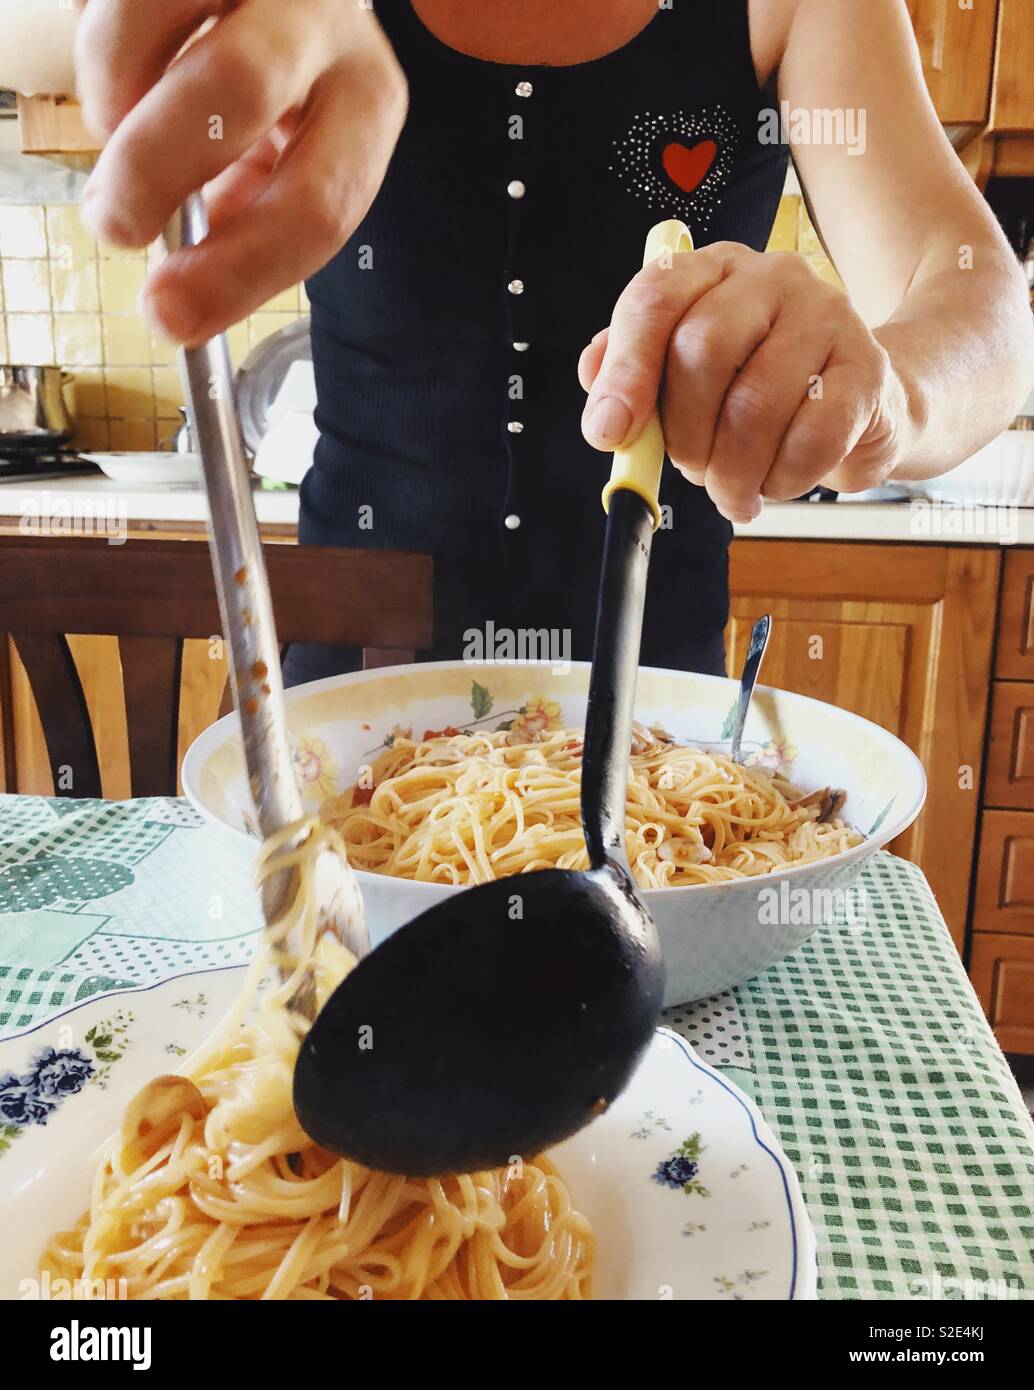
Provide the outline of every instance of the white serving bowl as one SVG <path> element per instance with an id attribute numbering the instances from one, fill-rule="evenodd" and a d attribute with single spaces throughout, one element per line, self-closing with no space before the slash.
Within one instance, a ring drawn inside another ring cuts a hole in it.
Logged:
<path id="1" fill-rule="evenodd" d="M 682 1003 L 742 983 L 798 947 L 838 904 L 855 921 L 864 909 L 850 889 L 865 859 L 908 827 L 923 807 L 926 774 L 915 755 L 891 733 L 851 713 L 803 696 L 758 686 L 745 729 L 744 759 L 779 770 L 808 791 L 831 784 L 848 792 L 843 816 L 867 837 L 861 845 L 814 864 L 789 867 L 759 878 L 643 892 L 657 925 L 667 968 L 666 1004 Z M 393 729 L 481 728 L 486 730 L 518 717 L 535 725 L 582 726 L 585 716 L 589 665 L 575 662 L 561 675 L 547 665 L 472 664 L 458 661 L 385 668 L 325 679 L 287 691 L 289 733 L 306 808 L 316 811 L 322 799 L 355 783 L 357 768 L 372 761 Z M 636 713 L 644 723 L 660 722 L 680 743 L 726 750 L 739 687 L 734 680 L 643 667 L 639 672 Z M 240 834 L 255 834 L 237 715 L 221 718 L 197 738 L 184 759 L 182 781 L 189 800 L 205 817 Z M 446 896 L 464 889 L 359 872 L 373 944 Z"/>

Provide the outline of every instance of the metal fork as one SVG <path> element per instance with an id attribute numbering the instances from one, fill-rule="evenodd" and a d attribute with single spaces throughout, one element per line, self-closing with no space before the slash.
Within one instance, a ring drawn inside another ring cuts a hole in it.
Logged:
<path id="1" fill-rule="evenodd" d="M 265 839 L 302 818 L 303 809 L 289 748 L 281 666 L 268 580 L 260 539 L 237 409 L 229 351 L 224 333 L 199 346 L 179 350 L 179 361 L 185 397 L 190 406 L 202 461 L 209 512 L 208 534 L 235 704 L 240 718 L 245 762 L 260 832 Z M 326 851 L 320 858 L 316 876 L 320 930 L 331 930 L 358 958 L 370 952 L 370 943 L 358 884 L 345 858 Z M 208 232 L 206 209 L 200 194 L 192 194 L 164 231 L 163 241 L 168 252 L 200 244 Z M 292 874 L 282 872 L 265 881 L 261 897 L 266 926 L 273 924 L 295 890 Z M 311 1016 L 313 1005 L 311 991 L 301 991 L 296 1004 Z"/>

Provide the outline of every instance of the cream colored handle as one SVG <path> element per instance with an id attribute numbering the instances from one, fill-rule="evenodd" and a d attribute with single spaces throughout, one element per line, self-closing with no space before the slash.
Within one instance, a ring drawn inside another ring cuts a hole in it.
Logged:
<path id="1" fill-rule="evenodd" d="M 659 416 L 655 408 L 639 436 L 630 446 L 614 452 L 611 475 L 602 495 L 604 510 L 608 510 L 611 496 L 620 488 L 634 491 L 647 503 L 653 515 L 655 530 L 660 523 L 659 490 L 665 447 Z M 669 220 L 653 226 L 647 238 L 643 266 L 664 254 L 694 250 L 691 233 L 679 220 Z"/>

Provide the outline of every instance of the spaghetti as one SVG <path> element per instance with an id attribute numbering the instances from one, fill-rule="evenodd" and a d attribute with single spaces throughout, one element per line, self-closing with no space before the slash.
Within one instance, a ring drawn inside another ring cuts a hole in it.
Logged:
<path id="1" fill-rule="evenodd" d="M 317 931 L 313 868 L 322 849 L 344 853 L 338 834 L 315 820 L 268 840 L 260 856 L 260 879 L 288 868 L 297 874 L 297 889 L 286 912 L 266 933 L 232 1011 L 181 1074 L 152 1081 L 128 1107 L 121 1131 L 108 1145 L 96 1172 L 89 1211 L 74 1228 L 51 1238 L 40 1264 L 56 1280 L 121 1280 L 132 1299 L 582 1299 L 591 1295 L 595 1240 L 552 1163 L 544 1154 L 502 1170 L 420 1180 L 371 1171 L 316 1146 L 300 1128 L 292 1106 L 293 1066 L 307 1023 L 291 1008 L 302 987 L 312 988 L 319 1007 L 355 962 L 335 937 Z"/>
<path id="2" fill-rule="evenodd" d="M 452 731 L 418 741 L 399 736 L 373 763 L 365 782 L 324 803 L 321 817 L 340 831 L 352 867 L 407 879 L 450 884 L 470 884 L 549 867 L 584 869 L 588 863 L 580 818 L 581 731 L 568 729 L 528 737 L 519 731 L 464 734 Z M 760 767 L 745 767 L 720 754 L 677 745 L 663 730 L 636 726 L 633 739 L 626 816 L 627 851 L 636 881 L 641 888 L 665 888 L 740 879 L 822 859 L 862 843 L 862 836 L 837 817 L 844 795 L 825 789 L 806 795 L 783 778 Z"/>

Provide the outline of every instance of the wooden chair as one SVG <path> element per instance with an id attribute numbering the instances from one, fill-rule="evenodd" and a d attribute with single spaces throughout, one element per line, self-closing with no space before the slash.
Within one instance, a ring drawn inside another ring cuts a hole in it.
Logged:
<path id="1" fill-rule="evenodd" d="M 79 675 L 67 640 L 69 634 L 112 635 L 118 638 L 129 740 L 131 786 L 133 796 L 176 795 L 181 660 L 184 640 L 220 634 L 221 623 L 206 540 L 136 539 L 112 546 L 105 538 L 0 536 L 0 642 L 5 660 L 0 665 L 0 703 L 10 710 L 10 675 L 2 632 L 9 633 L 28 678 L 42 724 L 56 795 L 101 797 L 101 780 L 96 741 Z M 282 641 L 352 645 L 363 648 L 365 666 L 409 661 L 432 643 L 432 564 L 430 557 L 409 553 L 266 544 L 264 548 L 278 633 Z M 59 769 L 74 768 L 74 790 L 63 790 Z"/>

